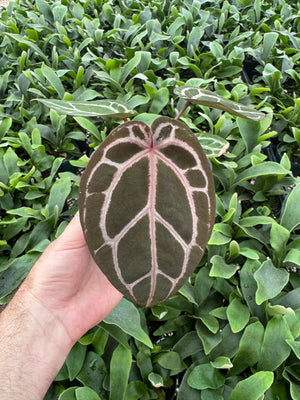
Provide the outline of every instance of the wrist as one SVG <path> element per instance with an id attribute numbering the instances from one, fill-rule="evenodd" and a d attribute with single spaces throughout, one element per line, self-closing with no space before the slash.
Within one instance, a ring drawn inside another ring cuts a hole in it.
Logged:
<path id="1" fill-rule="evenodd" d="M 0 316 L 0 330 L 1 334 L 0 341 L 0 400 L 11 398 L 18 400 L 28 399 L 28 392 L 32 400 L 42 400 L 48 388 L 60 369 L 72 346 L 72 343 L 63 325 L 29 292 L 21 287 L 9 305 Z"/>

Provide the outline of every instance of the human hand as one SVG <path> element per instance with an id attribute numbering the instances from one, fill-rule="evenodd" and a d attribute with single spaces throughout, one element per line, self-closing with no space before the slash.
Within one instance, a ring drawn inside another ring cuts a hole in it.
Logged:
<path id="1" fill-rule="evenodd" d="M 89 329 L 106 317 L 122 298 L 122 294 L 116 289 L 111 284 L 93 260 L 85 241 L 79 218 L 78 212 L 59 238 L 50 244 L 33 268 L 24 283 L 23 290 L 28 290 L 53 316 L 59 320 L 64 327 L 73 344 Z"/>

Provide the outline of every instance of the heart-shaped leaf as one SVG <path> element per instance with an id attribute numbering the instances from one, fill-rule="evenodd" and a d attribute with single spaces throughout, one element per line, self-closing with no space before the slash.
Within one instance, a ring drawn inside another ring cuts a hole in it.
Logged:
<path id="1" fill-rule="evenodd" d="M 224 98 L 208 90 L 199 88 L 186 86 L 182 86 L 173 90 L 175 94 L 189 102 L 206 106 L 222 110 L 227 112 L 233 115 L 248 119 L 250 120 L 259 121 L 265 118 L 266 114 L 257 111 L 244 105 Z"/>
<path id="2" fill-rule="evenodd" d="M 186 125 L 179 121 L 166 117 L 160 117 L 154 121 L 150 127 L 141 121 L 131 121 L 117 127 L 98 148 L 88 165 L 80 184 L 79 204 L 81 221 L 87 243 L 96 262 L 112 283 L 129 299 L 143 306 L 151 306 L 165 300 L 180 288 L 200 261 L 211 232 L 215 213 L 215 199 L 213 179 L 209 163 L 197 139 Z"/>
<path id="3" fill-rule="evenodd" d="M 125 118 L 130 117 L 135 115 L 137 113 L 135 111 L 129 108 L 124 104 L 114 100 L 107 100 L 85 101 L 70 101 L 54 99 L 35 99 L 48 107 L 62 114 L 66 115 L 70 115 L 74 117 L 106 117 Z"/>

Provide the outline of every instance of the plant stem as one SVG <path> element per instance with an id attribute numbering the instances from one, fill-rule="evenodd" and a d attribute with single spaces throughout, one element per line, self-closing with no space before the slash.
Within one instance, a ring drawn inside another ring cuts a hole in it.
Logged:
<path id="1" fill-rule="evenodd" d="M 182 115 L 186 109 L 190 106 L 191 102 L 189 101 L 187 101 L 181 110 L 175 118 L 175 120 L 178 120 Z"/>

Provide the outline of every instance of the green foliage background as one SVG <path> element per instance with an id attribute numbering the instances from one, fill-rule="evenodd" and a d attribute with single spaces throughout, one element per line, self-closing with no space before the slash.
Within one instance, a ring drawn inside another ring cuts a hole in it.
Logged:
<path id="1" fill-rule="evenodd" d="M 164 303 L 151 309 L 141 309 L 125 300 L 100 324 L 89 332 L 75 345 L 45 399 L 75 400 L 193 399 L 212 400 L 300 400 L 300 356 L 300 207 L 299 151 L 300 137 L 300 8 L 296 1 L 266 0 L 103 1 L 99 0 L 24 1 L 10 4 L 0 18 L 0 301 L 5 304 L 48 244 L 60 234 L 76 211 L 80 174 L 92 152 L 119 122 L 115 120 L 64 116 L 33 100 L 50 98 L 77 100 L 117 99 L 137 110 L 138 118 L 149 121 L 158 114 L 175 116 L 185 103 L 173 93 L 175 87 L 185 84 L 209 89 L 224 97 L 256 108 L 269 114 L 262 122 L 247 121 L 195 104 L 181 117 L 198 137 L 211 161 L 217 192 L 216 223 L 202 263 L 178 294 Z"/>

